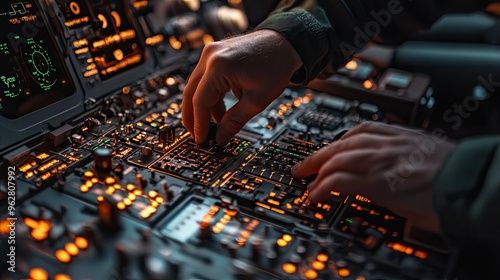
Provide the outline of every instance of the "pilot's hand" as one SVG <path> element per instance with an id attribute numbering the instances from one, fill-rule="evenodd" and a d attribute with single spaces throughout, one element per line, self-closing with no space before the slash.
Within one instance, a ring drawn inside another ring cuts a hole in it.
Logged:
<path id="1" fill-rule="evenodd" d="M 317 173 L 316 179 L 308 187 L 310 191 L 309 199 L 313 202 L 319 202 L 333 190 L 346 194 L 360 194 L 370 199 L 374 202 L 408 218 L 410 222 L 428 230 L 440 232 L 437 216 L 433 210 L 432 199 L 432 182 L 437 172 L 447 157 L 455 147 L 455 144 L 445 140 L 445 136 L 434 133 L 433 135 L 380 123 L 367 122 L 361 124 L 344 134 L 341 139 L 320 150 L 292 168 L 293 175 L 297 177 L 306 177 Z"/>
<path id="2" fill-rule="evenodd" d="M 212 117 L 219 124 L 215 141 L 220 145 L 224 145 L 254 116 L 263 110 L 276 98 L 280 95 L 288 84 L 293 74 L 302 64 L 301 59 L 291 44 L 278 32 L 271 30 L 260 30 L 248 34 L 209 44 L 204 49 L 198 64 L 191 75 L 183 93 L 182 112 L 183 123 L 192 135 L 197 143 L 202 143 L 208 135 L 209 123 Z M 240 101 L 227 112 L 223 100 L 225 94 L 231 89 Z"/>

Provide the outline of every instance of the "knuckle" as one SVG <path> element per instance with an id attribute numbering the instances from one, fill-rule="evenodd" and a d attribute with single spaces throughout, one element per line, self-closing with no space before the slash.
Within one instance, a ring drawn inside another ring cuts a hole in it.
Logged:
<path id="1" fill-rule="evenodd" d="M 340 184 L 341 182 L 342 184 L 343 178 L 340 174 L 334 173 L 336 174 L 332 174 L 330 178 L 330 182 L 331 186 L 335 186 Z"/>
<path id="2" fill-rule="evenodd" d="M 318 174 L 318 175 L 325 176 L 324 178 L 326 178 L 330 172 L 333 172 L 330 169 L 330 165 L 327 161 L 327 163 L 323 163 L 320 167 L 319 165 Z"/>
<path id="3" fill-rule="evenodd" d="M 219 47 L 220 42 L 212 42 L 207 44 L 206 44 L 204 48 L 203 47 L 202 55 L 207 55 L 216 51 Z"/>
<path id="4" fill-rule="evenodd" d="M 368 129 L 367 128 L 372 126 L 373 122 L 369 121 L 364 121 L 366 122 L 363 122 L 356 127 L 355 129 L 364 130 Z"/>
<path id="5" fill-rule="evenodd" d="M 348 141 L 336 141 L 321 149 L 318 153 L 321 152 L 322 155 L 328 155 L 333 156 L 335 152 L 335 151 L 342 150 L 344 146 L 345 147 L 347 142 L 350 142 Z"/>
<path id="6" fill-rule="evenodd" d="M 226 55 L 220 52 L 215 52 L 211 53 L 207 60 L 207 66 L 210 68 L 215 69 L 220 69 L 224 67 L 230 62 L 230 58 Z"/>

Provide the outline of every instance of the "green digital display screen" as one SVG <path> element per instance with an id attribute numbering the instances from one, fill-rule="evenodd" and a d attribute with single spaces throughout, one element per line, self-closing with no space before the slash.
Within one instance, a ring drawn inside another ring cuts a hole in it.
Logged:
<path id="1" fill-rule="evenodd" d="M 31 113 L 74 94 L 75 90 L 73 83 L 67 72 L 65 65 L 57 48 L 35 1 L 3 0 L 0 3 L 0 25 L 2 29 L 0 36 L 0 116 L 11 119 L 15 119 Z"/>

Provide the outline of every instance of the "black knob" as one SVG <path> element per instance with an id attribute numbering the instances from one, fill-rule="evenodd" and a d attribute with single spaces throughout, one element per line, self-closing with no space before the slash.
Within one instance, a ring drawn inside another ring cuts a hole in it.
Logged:
<path id="1" fill-rule="evenodd" d="M 128 124 L 123 127 L 122 134 L 123 136 L 130 135 L 134 132 L 134 128 L 133 124 Z"/>
<path id="2" fill-rule="evenodd" d="M 153 149 L 151 147 L 147 146 L 143 146 L 142 145 L 141 150 L 142 157 L 151 157 L 153 154 Z"/>
<path id="3" fill-rule="evenodd" d="M 267 119 L 268 123 L 266 127 L 268 130 L 272 130 L 276 127 L 277 121 L 278 120 L 274 117 L 268 117 Z"/>
<path id="4" fill-rule="evenodd" d="M 209 131 L 208 135 L 203 144 L 202 145 L 202 146 L 207 147 L 213 147 L 217 145 L 216 141 L 216 137 L 218 126 L 218 124 L 213 122 L 210 122 Z"/>
<path id="5" fill-rule="evenodd" d="M 99 201 L 98 208 L 99 215 L 99 219 L 105 230 L 111 231 L 115 231 L 119 229 L 120 225 L 120 219 L 117 207 L 110 198 L 106 197 L 102 197 Z"/>
<path id="6" fill-rule="evenodd" d="M 257 263 L 260 258 L 260 252 L 262 243 L 262 239 L 258 238 L 256 238 L 251 241 L 252 248 L 252 252 L 251 250 L 252 255 L 251 256 L 253 261 Z"/>
<path id="7" fill-rule="evenodd" d="M 164 181 L 166 182 L 163 182 L 162 187 L 165 197 L 167 195 L 169 191 L 169 187 L 168 182 Z"/>
<path id="8" fill-rule="evenodd" d="M 118 121 L 120 124 L 125 122 L 126 120 L 125 115 L 122 113 L 118 113 L 117 116 Z"/>
<path id="9" fill-rule="evenodd" d="M 171 258 L 167 259 L 166 260 L 166 261 L 169 265 L 170 270 L 169 279 L 171 280 L 175 280 L 179 279 L 180 271 L 180 263 L 177 261 Z"/>
<path id="10" fill-rule="evenodd" d="M 145 179 L 141 173 L 137 173 L 136 176 L 136 187 L 141 189 L 145 189 L 146 188 L 148 183 L 146 179 Z"/>
<path id="11" fill-rule="evenodd" d="M 66 183 L 66 176 L 65 178 L 64 174 L 59 174 L 57 180 L 56 189 L 63 191 L 61 190 L 63 190 Z"/>
<path id="12" fill-rule="evenodd" d="M 122 179 L 123 177 L 124 168 L 123 164 L 120 163 L 115 167 L 114 172 L 119 179 Z"/>
<path id="13" fill-rule="evenodd" d="M 168 98 L 169 94 L 169 90 L 165 88 L 162 88 L 157 91 L 157 96 L 159 101 L 164 101 Z"/>
<path id="14" fill-rule="evenodd" d="M 236 259 L 237 257 L 237 255 L 238 245 L 233 243 L 231 244 L 229 244 L 228 249 L 229 254 L 231 258 Z"/>
<path id="15" fill-rule="evenodd" d="M 113 157 L 112 150 L 107 148 L 101 148 L 94 151 L 94 168 L 96 173 L 99 178 L 104 178 L 110 175 L 110 172 L 112 168 L 112 159 Z"/>
<path id="16" fill-rule="evenodd" d="M 116 266 L 114 275 L 115 275 L 114 279 L 122 279 L 126 277 L 127 277 L 128 273 L 127 272 L 127 267 L 129 262 L 126 251 L 124 247 L 120 245 L 115 245 L 116 259 Z"/>
<path id="17" fill-rule="evenodd" d="M 301 240 L 300 244 L 297 246 L 296 251 L 300 256 L 305 257 L 308 253 L 309 249 L 309 242 L 305 240 Z"/>
<path id="18" fill-rule="evenodd" d="M 174 142 L 175 140 L 175 127 L 168 124 L 166 126 L 159 130 L 158 135 L 158 139 L 160 144 L 164 147 Z"/>

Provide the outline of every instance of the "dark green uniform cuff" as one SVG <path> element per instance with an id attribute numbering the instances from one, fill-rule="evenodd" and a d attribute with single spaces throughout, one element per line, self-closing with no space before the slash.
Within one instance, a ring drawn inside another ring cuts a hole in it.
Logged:
<path id="1" fill-rule="evenodd" d="M 289 11 L 273 14 L 257 26 L 256 30 L 263 29 L 272 29 L 282 34 L 293 46 L 302 59 L 303 65 L 293 76 L 291 80 L 293 83 L 306 84 L 311 80 L 315 78 L 326 65 L 328 61 L 329 43 L 327 36 L 327 32 L 332 32 L 330 24 L 321 24 L 315 17 L 305 10 L 301 9 L 293 9 Z"/>
<path id="2" fill-rule="evenodd" d="M 499 247 L 500 241 L 500 137 L 494 136 L 468 140 L 460 144 L 450 156 L 438 174 L 435 182 L 434 205 L 437 212 L 440 217 L 443 229 L 450 237 L 460 242 L 471 242 L 485 244 Z"/>

